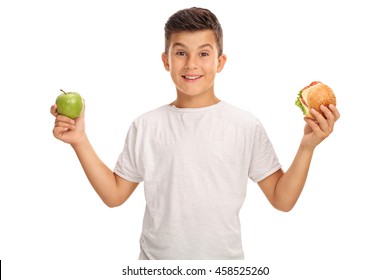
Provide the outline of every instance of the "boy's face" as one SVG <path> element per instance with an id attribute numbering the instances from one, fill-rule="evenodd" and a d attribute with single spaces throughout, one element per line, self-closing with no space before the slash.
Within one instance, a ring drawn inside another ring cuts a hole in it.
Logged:
<path id="1" fill-rule="evenodd" d="M 176 86 L 177 93 L 182 95 L 193 96 L 204 94 L 214 95 L 214 84 L 215 74 L 221 72 L 226 61 L 226 56 L 222 55 L 218 58 L 218 50 L 214 32 L 210 30 L 190 32 L 179 32 L 171 34 L 170 44 L 168 54 L 164 53 L 162 55 L 165 69 L 170 72 L 172 79 Z"/>

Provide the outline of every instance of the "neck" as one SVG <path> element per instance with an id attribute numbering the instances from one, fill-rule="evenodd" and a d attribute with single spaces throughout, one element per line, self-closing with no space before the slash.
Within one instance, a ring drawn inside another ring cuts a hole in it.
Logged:
<path id="1" fill-rule="evenodd" d="M 217 103 L 221 101 L 213 94 L 211 95 L 185 96 L 178 94 L 176 100 L 170 104 L 175 106 L 179 108 L 198 108 L 205 107 L 217 104 Z"/>

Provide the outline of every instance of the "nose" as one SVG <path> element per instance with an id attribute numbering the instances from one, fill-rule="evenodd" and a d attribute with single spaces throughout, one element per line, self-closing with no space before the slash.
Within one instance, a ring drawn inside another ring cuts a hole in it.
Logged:
<path id="1" fill-rule="evenodd" d="M 197 63 L 197 56 L 195 55 L 188 55 L 187 58 L 185 66 L 185 69 L 189 70 L 193 69 L 197 69 L 198 68 Z"/>

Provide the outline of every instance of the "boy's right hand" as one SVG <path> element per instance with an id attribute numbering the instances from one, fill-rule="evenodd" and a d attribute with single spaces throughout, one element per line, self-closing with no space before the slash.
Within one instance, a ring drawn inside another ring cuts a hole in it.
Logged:
<path id="1" fill-rule="evenodd" d="M 76 119 L 72 119 L 62 115 L 59 115 L 57 111 L 57 104 L 52 105 L 50 110 L 51 114 L 55 117 L 55 121 L 54 125 L 53 132 L 54 137 L 60 140 L 73 146 L 78 144 L 87 138 L 85 131 L 85 123 L 84 119 L 85 109 L 85 104 L 80 116 Z"/>

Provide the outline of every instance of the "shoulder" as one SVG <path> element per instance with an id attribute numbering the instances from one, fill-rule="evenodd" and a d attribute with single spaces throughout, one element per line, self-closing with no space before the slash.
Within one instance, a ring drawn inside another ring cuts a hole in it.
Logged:
<path id="1" fill-rule="evenodd" d="M 255 125 L 259 124 L 260 122 L 259 118 L 252 112 L 249 111 L 235 106 L 228 103 L 224 102 L 224 113 L 226 114 L 237 122 L 241 122 L 242 124 Z"/>
<path id="2" fill-rule="evenodd" d="M 134 119 L 133 123 L 137 125 L 143 124 L 151 122 L 156 122 L 154 121 L 160 120 L 166 116 L 169 111 L 168 106 L 169 105 L 164 105 L 146 112 L 140 115 Z"/>
<path id="3" fill-rule="evenodd" d="M 235 126 L 237 130 L 243 133 L 249 133 L 250 136 L 257 137 L 262 135 L 266 135 L 266 130 L 259 118 L 253 112 L 243 109 L 237 107 L 233 105 L 226 103 L 226 112 L 229 116 L 227 119 L 227 125 L 231 127 Z"/>

